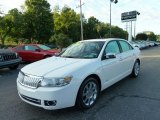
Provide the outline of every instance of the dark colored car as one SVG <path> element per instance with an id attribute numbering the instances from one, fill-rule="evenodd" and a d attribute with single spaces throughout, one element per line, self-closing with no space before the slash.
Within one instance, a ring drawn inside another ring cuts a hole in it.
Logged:
<path id="1" fill-rule="evenodd" d="M 12 49 L 13 51 L 17 52 L 22 59 L 22 61 L 31 62 L 37 61 L 45 58 L 53 56 L 60 52 L 60 50 L 55 49 L 53 50 L 50 48 L 44 45 L 38 44 L 24 44 L 26 45 L 21 45 Z"/>
<path id="2" fill-rule="evenodd" d="M 13 50 L 5 49 L 0 49 L 0 68 L 4 68 L 9 67 L 11 69 L 17 69 L 22 59 L 19 57 L 17 53 L 12 51 Z"/>

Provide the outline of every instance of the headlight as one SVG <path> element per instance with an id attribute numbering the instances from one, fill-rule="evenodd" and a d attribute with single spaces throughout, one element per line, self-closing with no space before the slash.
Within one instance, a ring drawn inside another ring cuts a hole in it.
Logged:
<path id="1" fill-rule="evenodd" d="M 70 83 L 73 77 L 71 76 L 66 76 L 68 77 L 60 78 L 45 78 L 41 81 L 40 86 L 43 87 L 59 87 L 64 86 Z"/>

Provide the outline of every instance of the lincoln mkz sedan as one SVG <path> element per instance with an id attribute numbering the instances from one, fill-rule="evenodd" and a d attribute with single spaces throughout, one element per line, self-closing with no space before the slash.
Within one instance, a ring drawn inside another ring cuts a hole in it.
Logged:
<path id="1" fill-rule="evenodd" d="M 54 56 L 28 65 L 21 69 L 18 76 L 17 81 L 17 85 L 18 93 L 21 99 L 26 102 L 33 105 L 41 107 L 45 109 L 53 110 L 58 109 L 74 106 L 78 106 L 79 108 L 86 109 L 93 107 L 97 101 L 100 92 L 129 75 L 136 78 L 139 74 L 140 66 L 140 57 L 139 59 L 140 51 L 138 48 L 134 47 L 129 43 L 125 40 L 121 39 L 102 39 L 86 40 L 75 43 L 70 46 L 63 52 L 58 55 L 60 56 Z"/>

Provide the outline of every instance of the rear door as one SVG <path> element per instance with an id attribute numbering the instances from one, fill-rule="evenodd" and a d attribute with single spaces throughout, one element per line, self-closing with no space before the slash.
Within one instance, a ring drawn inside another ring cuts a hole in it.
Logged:
<path id="1" fill-rule="evenodd" d="M 119 40 L 119 44 L 121 49 L 122 54 L 121 52 L 121 58 L 120 58 L 122 62 L 121 64 L 124 66 L 120 69 L 123 71 L 123 75 L 127 75 L 131 73 L 135 60 L 135 56 L 133 47 L 127 42 L 122 40 Z"/>

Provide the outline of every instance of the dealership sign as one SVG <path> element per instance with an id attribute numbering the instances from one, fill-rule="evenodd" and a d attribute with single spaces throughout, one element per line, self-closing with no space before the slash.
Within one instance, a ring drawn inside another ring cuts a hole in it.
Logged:
<path id="1" fill-rule="evenodd" d="M 121 21 L 123 22 L 136 21 L 138 12 L 136 11 L 133 11 L 129 12 L 125 12 L 121 14 Z"/>

